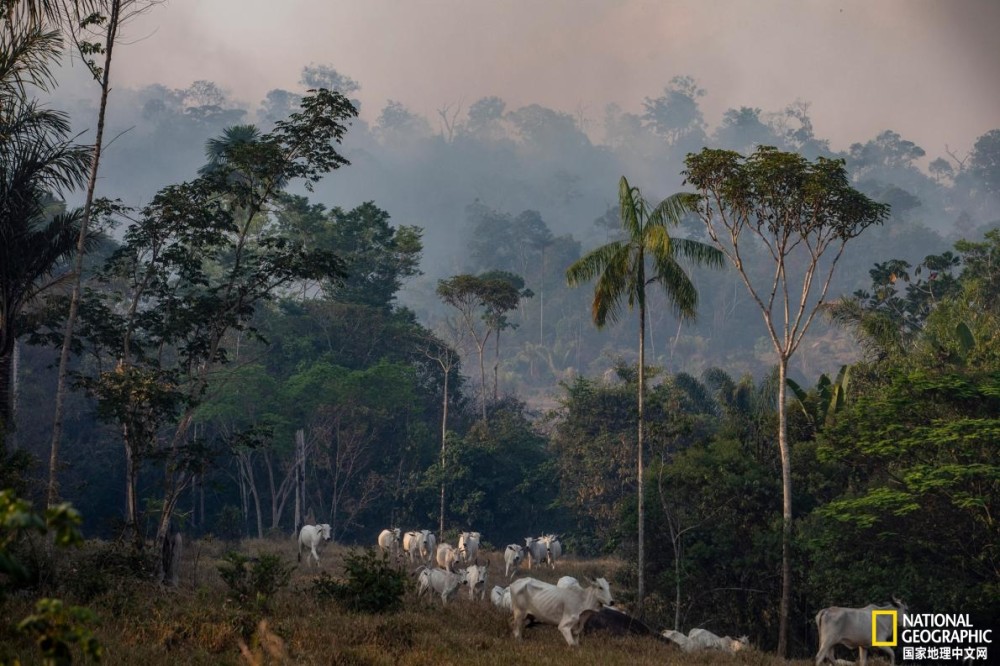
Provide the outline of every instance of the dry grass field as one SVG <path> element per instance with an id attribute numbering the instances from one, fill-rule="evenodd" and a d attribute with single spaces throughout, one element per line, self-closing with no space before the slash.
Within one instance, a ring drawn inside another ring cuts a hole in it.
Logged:
<path id="1" fill-rule="evenodd" d="M 808 660 L 787 662 L 753 649 L 733 656 L 721 654 L 685 655 L 673 646 L 648 638 L 617 638 L 600 635 L 584 635 L 578 648 L 569 648 L 554 627 L 538 626 L 527 629 L 520 643 L 510 636 L 509 616 L 486 601 L 470 601 L 465 590 L 443 609 L 439 598 L 416 599 L 416 584 L 409 585 L 402 612 L 385 615 L 346 614 L 332 601 L 318 598 L 308 592 L 317 570 L 303 561 L 293 572 L 290 585 L 276 595 L 266 613 L 245 609 L 227 598 L 228 589 L 217 570 L 225 548 L 220 542 L 198 541 L 186 545 L 180 586 L 172 590 L 126 578 L 112 578 L 88 604 L 100 617 L 92 627 L 105 649 L 103 664 L 150 666 L 186 664 L 328 664 L 440 666 L 448 664 L 587 666 L 626 666 L 684 664 L 741 664 L 745 665 L 810 664 Z M 4 602 L 4 625 L 0 632 L 0 662 L 17 656 L 25 664 L 42 663 L 37 650 L 27 641 L 14 635 L 9 623 L 31 612 L 32 600 L 13 597 Z M 611 577 L 615 560 L 575 560 L 568 558 L 553 572 L 535 569 L 533 576 L 553 582 L 562 575 Z M 247 555 L 280 554 L 288 563 L 295 563 L 295 545 L 290 541 L 243 541 L 239 550 Z M 321 551 L 321 570 L 339 577 L 346 549 L 332 544 Z M 500 554 L 489 553 L 493 566 L 502 565 Z M 71 557 L 86 560 L 86 551 Z"/>

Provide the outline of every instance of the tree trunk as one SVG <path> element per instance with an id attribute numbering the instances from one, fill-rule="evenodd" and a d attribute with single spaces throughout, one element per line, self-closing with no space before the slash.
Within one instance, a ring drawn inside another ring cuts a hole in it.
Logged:
<path id="1" fill-rule="evenodd" d="M 485 369 L 484 362 L 484 347 L 486 342 L 484 341 L 482 345 L 478 345 L 479 361 L 481 373 L 481 404 L 482 416 L 483 422 L 487 420 L 486 400 L 487 390 Z"/>
<path id="2" fill-rule="evenodd" d="M 172 524 L 162 541 L 160 566 L 161 572 L 160 582 L 165 585 L 175 587 L 179 584 L 180 574 L 180 567 L 183 541 L 180 533 L 174 530 Z"/>
<path id="3" fill-rule="evenodd" d="M 778 402 L 779 428 L 779 447 L 782 471 L 783 508 L 782 517 L 782 581 L 779 614 L 779 632 L 777 652 L 779 657 L 786 658 L 788 651 L 788 625 L 791 597 L 791 557 L 792 521 L 792 489 L 790 456 L 787 432 L 787 418 L 785 402 L 788 359 L 785 354 L 779 354 L 779 379 Z"/>
<path id="4" fill-rule="evenodd" d="M 185 472 L 178 472 L 172 479 L 172 483 L 167 489 L 164 499 L 163 506 L 158 524 L 155 543 L 163 546 L 169 542 L 173 546 L 174 533 L 172 517 L 177 505 L 193 477 Z M 172 575 L 170 562 L 165 558 L 161 556 L 158 568 L 159 580 L 166 583 L 168 578 Z M 179 558 L 179 549 L 176 554 Z M 181 535 L 177 534 L 178 540 Z"/>
<path id="5" fill-rule="evenodd" d="M 260 497 L 256 484 L 256 480 L 253 471 L 253 460 L 251 455 L 245 452 L 237 453 L 237 460 L 241 470 L 241 475 L 245 481 L 254 504 L 256 518 L 257 534 L 258 538 L 263 539 L 263 521 Z"/>
<path id="6" fill-rule="evenodd" d="M 125 530 L 124 535 L 126 539 L 132 539 L 137 549 L 141 549 L 142 541 L 138 526 L 137 491 L 137 481 L 139 462 L 128 436 L 127 428 L 124 429 L 126 490 L 125 503 Z"/>
<path id="7" fill-rule="evenodd" d="M 60 355 L 54 404 L 53 428 L 50 446 L 49 475 L 47 493 L 47 504 L 52 507 L 58 499 L 58 470 L 59 448 L 62 432 L 64 403 L 70 351 L 75 323 L 78 313 L 87 236 L 91 215 L 101 155 L 106 112 L 110 87 L 110 76 L 113 50 L 119 23 L 122 0 L 112 0 L 107 25 L 103 66 L 100 77 L 101 94 L 92 160 L 78 238 L 73 268 L 74 279 L 66 325 Z"/>
<path id="8" fill-rule="evenodd" d="M 13 430 L 13 393 L 11 389 L 12 384 L 13 362 L 13 354 L 5 354 L 0 351 L 0 435 L 9 432 Z"/>
<path id="9" fill-rule="evenodd" d="M 637 508 L 638 530 L 638 543 L 637 566 L 638 573 L 637 594 L 637 613 L 641 618 L 645 591 L 644 523 L 644 462 L 643 458 L 644 440 L 644 419 L 645 359 L 645 322 L 646 314 L 644 304 L 640 303 L 639 310 L 640 323 L 639 329 L 638 404 L 637 463 L 637 481 L 638 501 Z"/>
<path id="10" fill-rule="evenodd" d="M 6 446 L 10 449 L 14 449 L 18 448 L 18 439 L 17 424 L 19 409 L 20 381 L 20 343 L 15 338 L 11 358 L 11 377 L 9 426 L 7 430 Z M 0 419 L 0 424 L 4 423 L 3 419 Z"/>
<path id="11" fill-rule="evenodd" d="M 495 355 L 493 369 L 494 382 L 493 391 L 493 400 L 495 404 L 498 400 L 498 372 L 499 360 L 500 338 L 500 331 L 498 327 L 495 337 Z"/>
<path id="12" fill-rule="evenodd" d="M 439 538 L 443 539 L 444 531 L 445 509 L 445 488 L 444 473 L 446 461 L 446 447 L 447 425 L 449 397 L 448 395 L 449 377 L 449 369 L 445 369 L 444 376 L 443 405 L 441 433 L 441 472 L 442 478 L 440 490 L 440 501 L 439 530 L 438 532 Z"/>
<path id="13" fill-rule="evenodd" d="M 681 580 L 681 539 L 680 535 L 676 535 L 673 539 L 675 582 L 675 603 L 674 626 L 674 631 L 680 631 L 680 623 L 681 593 L 682 589 Z"/>
<path id="14" fill-rule="evenodd" d="M 540 287 L 539 302 L 540 306 L 539 329 L 539 345 L 544 345 L 544 281 L 546 265 L 545 246 L 543 243 L 541 250 L 542 267 L 539 281 Z"/>
<path id="15" fill-rule="evenodd" d="M 293 472 L 295 476 L 294 489 L 295 498 L 294 507 L 294 523 L 293 536 L 298 534 L 300 528 L 303 524 L 303 516 L 305 509 L 304 471 L 305 463 L 304 457 L 305 439 L 303 429 L 298 429 L 295 434 L 295 459 Z"/>

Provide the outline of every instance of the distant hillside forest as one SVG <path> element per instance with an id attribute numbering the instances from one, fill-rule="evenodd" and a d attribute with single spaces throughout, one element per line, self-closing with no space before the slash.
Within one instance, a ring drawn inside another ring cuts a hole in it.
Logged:
<path id="1" fill-rule="evenodd" d="M 567 269 L 599 245 L 625 241 L 618 179 L 638 185 L 650 206 L 695 186 L 684 182 L 688 156 L 713 147 L 752 157 L 763 146 L 845 170 L 846 187 L 890 208 L 887 217 L 849 242 L 810 330 L 790 361 L 786 404 L 793 514 L 791 645 L 806 645 L 817 608 L 902 597 L 914 608 L 1000 618 L 1000 128 L 980 136 L 969 154 L 931 155 L 890 128 L 837 153 L 814 131 L 806 102 L 775 110 L 735 107 L 709 128 L 698 105 L 705 92 L 692 77 L 676 76 L 632 113 L 612 104 L 597 118 L 488 97 L 466 105 L 443 103 L 438 118 L 425 118 L 390 100 L 370 125 L 357 117 L 359 83 L 327 66 L 309 66 L 297 90 L 275 90 L 250 109 L 210 82 L 113 91 L 105 137 L 117 136 L 103 157 L 92 204 L 57 449 L 51 449 L 60 352 L 73 293 L 73 264 L 90 153 L 75 154 L 97 115 L 96 101 L 45 100 L 73 120 L 34 129 L 45 145 L 62 147 L 66 174 L 25 184 L 9 177 L 27 142 L 1 134 L 5 198 L 19 188 L 32 205 L 0 212 L 3 434 L 0 484 L 44 507 L 48 491 L 82 512 L 84 535 L 143 543 L 177 529 L 189 536 L 288 538 L 302 522 L 330 523 L 336 541 L 372 546 L 381 528 L 477 529 L 494 548 L 544 532 L 558 532 L 571 555 L 619 554 L 629 565 L 622 597 L 637 583 L 638 317 L 627 307 L 603 329 L 593 324 L 594 281 L 567 286 Z M 697 266 L 678 258 L 698 298 L 687 320 L 657 280 L 646 286 L 644 422 L 645 606 L 647 615 L 692 626 L 720 614 L 773 648 L 782 576 L 782 462 L 779 452 L 778 358 L 758 306 L 732 264 Z M 742 266 L 752 279 L 770 281 L 776 265 L 764 245 L 743 243 Z M 687 212 L 665 228 L 675 241 L 714 242 L 697 214 Z M 0 114 L 38 114 L 31 87 L 5 86 Z M 804 265 L 796 254 L 786 270 L 797 275 Z"/>

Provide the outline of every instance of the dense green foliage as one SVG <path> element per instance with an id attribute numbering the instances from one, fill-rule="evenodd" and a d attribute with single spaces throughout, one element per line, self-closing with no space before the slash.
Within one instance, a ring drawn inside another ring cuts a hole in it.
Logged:
<path id="1" fill-rule="evenodd" d="M 377 555 L 374 550 L 369 549 L 361 553 L 351 553 L 344 558 L 344 580 L 333 579 L 327 574 L 323 573 L 313 581 L 310 589 L 313 594 L 320 598 L 330 598 L 336 601 L 347 611 L 358 613 L 389 613 L 401 610 L 407 583 L 406 573 L 390 563 L 387 554 Z"/>
<path id="2" fill-rule="evenodd" d="M 231 550 L 224 555 L 218 567 L 219 575 L 227 586 L 232 599 L 241 605 L 245 605 L 261 610 L 267 610 L 271 600 L 278 591 L 289 584 L 294 565 L 285 563 L 280 556 L 273 554 L 261 554 L 253 558 Z"/>

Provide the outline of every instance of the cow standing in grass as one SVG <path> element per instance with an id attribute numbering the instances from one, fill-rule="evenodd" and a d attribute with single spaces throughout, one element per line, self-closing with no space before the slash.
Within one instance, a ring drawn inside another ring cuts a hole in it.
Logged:
<path id="1" fill-rule="evenodd" d="M 901 626 L 908 609 L 904 603 L 894 597 L 893 604 L 879 605 L 871 604 L 863 608 L 854 608 L 832 607 L 821 610 L 816 617 L 819 635 L 819 647 L 815 662 L 817 666 L 825 661 L 833 662 L 832 654 L 836 645 L 840 644 L 852 649 L 857 647 L 859 654 L 859 666 L 865 666 L 867 661 L 867 650 L 874 647 L 889 654 L 891 663 L 895 664 L 895 654 L 890 646 L 873 646 L 872 641 L 873 636 L 872 611 L 896 611 L 898 615 L 897 620 Z M 877 625 L 874 629 L 878 642 L 886 642 L 892 639 L 892 618 L 888 615 L 879 615 L 877 619 Z"/>
<path id="2" fill-rule="evenodd" d="M 454 572 L 460 560 L 460 556 L 458 550 L 454 547 L 446 543 L 442 543 L 437 547 L 436 556 L 436 564 L 442 569 Z"/>
<path id="3" fill-rule="evenodd" d="M 551 534 L 539 538 L 539 540 L 544 543 L 546 548 L 545 559 L 553 570 L 554 569 L 556 560 L 561 558 L 562 552 L 561 544 L 557 535 Z"/>
<path id="4" fill-rule="evenodd" d="M 474 562 L 480 546 L 481 536 L 480 532 L 462 532 L 459 537 L 458 546 L 459 553 L 464 563 Z"/>
<path id="5" fill-rule="evenodd" d="M 306 525 L 301 528 L 298 540 L 298 561 L 302 562 L 302 550 L 304 546 L 310 549 L 312 557 L 315 561 L 316 566 L 319 567 L 319 560 L 317 548 L 322 542 L 331 540 L 331 527 L 328 523 L 318 525 Z"/>
<path id="6" fill-rule="evenodd" d="M 505 570 L 505 577 L 509 579 L 516 573 L 524 556 L 524 548 L 517 544 L 508 544 L 504 552 Z"/>
<path id="7" fill-rule="evenodd" d="M 537 623 L 556 625 L 569 646 L 579 645 L 579 637 L 588 618 L 599 611 L 602 607 L 614 604 L 608 583 L 604 578 L 592 579 L 586 588 L 576 587 L 561 588 L 532 578 L 523 578 L 513 582 L 509 588 L 513 613 L 513 636 L 520 640 L 522 631 L 530 615 Z"/>
<path id="8" fill-rule="evenodd" d="M 461 570 L 457 573 L 435 568 L 420 567 L 418 582 L 418 598 L 430 589 L 441 596 L 443 606 L 456 594 L 461 585 L 467 584 L 468 579 L 465 571 Z"/>
<path id="9" fill-rule="evenodd" d="M 533 565 L 537 565 L 546 560 L 547 556 L 547 547 L 543 541 L 539 538 L 529 537 L 525 537 L 525 545 L 524 550 L 527 559 L 529 572 L 532 569 Z"/>
<path id="10" fill-rule="evenodd" d="M 477 563 L 466 568 L 467 582 L 469 586 L 469 592 L 470 600 L 475 600 L 476 598 L 485 599 L 487 579 L 490 562 L 488 559 L 486 565 L 480 565 Z"/>
<path id="11" fill-rule="evenodd" d="M 377 541 L 380 551 L 384 554 L 388 553 L 391 557 L 396 558 L 399 556 L 400 541 L 400 528 L 390 528 L 382 530 L 377 539 Z"/>

